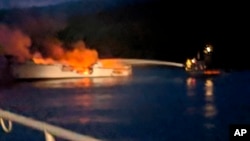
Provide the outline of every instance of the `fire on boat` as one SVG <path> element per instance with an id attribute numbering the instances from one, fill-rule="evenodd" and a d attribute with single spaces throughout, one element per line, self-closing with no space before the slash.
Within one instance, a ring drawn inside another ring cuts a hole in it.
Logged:
<path id="1" fill-rule="evenodd" d="M 100 61 L 97 62 L 91 66 L 86 68 L 82 68 L 81 70 L 76 69 L 71 66 L 59 63 L 47 64 L 37 64 L 32 61 L 27 61 L 27 62 L 19 64 L 13 64 L 11 67 L 12 73 L 14 78 L 17 79 L 45 79 L 66 78 L 74 78 L 95 77 L 103 77 L 124 76 L 128 76 L 132 74 L 132 67 L 129 65 L 125 65 L 118 67 L 112 67 L 114 68 L 108 67 L 104 67 Z"/>

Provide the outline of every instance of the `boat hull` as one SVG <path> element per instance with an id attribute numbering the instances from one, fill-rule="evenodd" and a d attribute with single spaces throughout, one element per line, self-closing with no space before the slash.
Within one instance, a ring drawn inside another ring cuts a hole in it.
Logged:
<path id="1" fill-rule="evenodd" d="M 59 64 L 49 65 L 42 65 L 30 63 L 31 64 L 17 64 L 12 66 L 12 73 L 14 78 L 17 79 L 48 79 L 67 78 L 75 78 L 94 77 L 104 77 L 123 76 L 127 76 L 131 75 L 132 71 L 131 67 L 127 66 L 123 68 L 118 69 L 114 68 L 110 68 L 96 67 L 91 68 L 91 72 L 85 73 L 87 72 L 78 72 L 72 69 L 65 69 L 63 65 Z"/>

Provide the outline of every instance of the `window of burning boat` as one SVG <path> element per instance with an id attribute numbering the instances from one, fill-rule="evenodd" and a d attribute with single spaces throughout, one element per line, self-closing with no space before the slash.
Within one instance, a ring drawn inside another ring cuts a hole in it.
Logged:
<path id="1" fill-rule="evenodd" d="M 63 65 L 62 67 L 62 71 L 73 71 L 74 70 L 73 67 L 69 66 L 67 66 Z"/>

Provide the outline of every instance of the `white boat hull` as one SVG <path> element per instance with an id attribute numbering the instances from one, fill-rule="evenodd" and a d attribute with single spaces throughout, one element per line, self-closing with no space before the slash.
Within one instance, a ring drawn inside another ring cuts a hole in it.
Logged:
<path id="1" fill-rule="evenodd" d="M 94 67 L 92 68 L 92 72 L 90 73 L 78 72 L 74 70 L 70 69 L 65 69 L 63 68 L 64 66 L 60 64 L 52 65 L 46 65 L 30 63 L 26 63 L 28 64 L 17 64 L 12 66 L 12 73 L 14 78 L 17 79 L 47 79 L 66 78 L 74 78 L 93 77 L 103 77 L 122 76 L 128 76 L 132 73 L 131 66 L 127 66 L 123 68 L 117 69 L 112 68 Z"/>

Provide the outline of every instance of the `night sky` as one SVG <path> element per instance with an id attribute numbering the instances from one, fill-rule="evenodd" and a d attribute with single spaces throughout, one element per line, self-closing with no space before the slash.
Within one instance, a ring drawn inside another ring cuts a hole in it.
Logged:
<path id="1" fill-rule="evenodd" d="M 35 6 L 37 7 L 53 5 L 62 3 L 64 2 L 75 1 L 77 0 L 1 0 L 0 3 L 0 9 L 4 9 L 21 8 L 26 8 Z"/>
<path id="2" fill-rule="evenodd" d="M 187 57 L 195 56 L 198 50 L 201 50 L 208 42 L 214 46 L 214 59 L 218 66 L 230 68 L 250 68 L 249 62 L 246 66 L 241 64 L 248 62 L 248 53 L 247 48 L 249 47 L 248 40 L 249 24 L 247 16 L 248 10 L 244 4 L 232 3 L 198 2 L 200 3 L 180 2 L 176 3 L 172 2 L 166 2 L 162 0 L 105 0 L 101 1 L 95 0 L 33 0 L 0 0 L 0 7 L 2 10 L 0 17 L 0 22 L 5 24 L 16 25 L 33 38 L 33 46 L 36 46 L 36 37 L 43 37 L 47 34 L 56 36 L 62 40 L 69 41 L 80 38 L 85 38 L 89 46 L 97 49 L 100 57 L 122 57 L 137 58 L 154 59 L 179 62 L 184 62 Z M 30 21 L 52 21 L 50 22 L 40 22 L 40 31 L 34 32 L 28 25 L 33 23 L 24 19 L 34 19 Z M 18 7 L 23 10 L 12 9 Z M 35 6 L 37 8 L 29 8 Z"/>
<path id="3" fill-rule="evenodd" d="M 1 0 L 0 3 L 0 9 L 5 9 L 22 8 L 39 7 L 44 7 L 59 4 L 67 2 L 70 2 L 83 1 L 90 4 L 90 3 L 94 3 L 98 5 L 98 3 L 104 4 L 106 7 L 113 6 L 117 6 L 126 4 L 131 3 L 135 3 L 147 1 L 149 0 L 100 0 L 102 1 L 98 0 Z"/>

